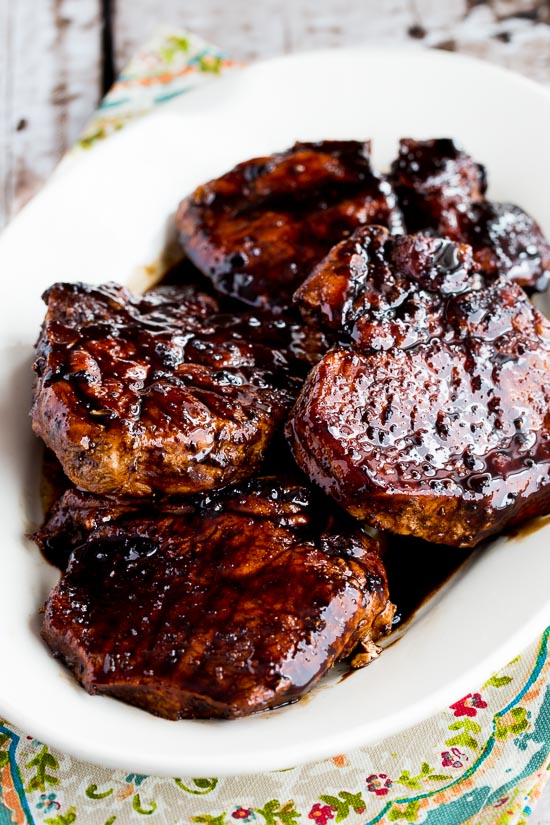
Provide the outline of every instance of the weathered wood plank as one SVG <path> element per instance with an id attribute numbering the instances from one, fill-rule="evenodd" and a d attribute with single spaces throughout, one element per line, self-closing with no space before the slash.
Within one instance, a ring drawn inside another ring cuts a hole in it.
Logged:
<path id="1" fill-rule="evenodd" d="M 115 65 L 118 70 L 160 22 L 188 28 L 223 47 L 229 55 L 248 61 L 294 50 L 368 42 L 378 44 L 416 42 L 471 54 L 505 65 L 550 84 L 550 3 L 546 0 L 445 0 L 387 0 L 382 4 L 377 0 L 350 3 L 345 0 L 256 0 L 182 0 L 176 4 L 171 0 L 116 0 L 114 21 Z M 74 141 L 98 99 L 101 85 L 101 0 L 1 0 L 0 19 L 3 43 L 0 52 L 0 224 L 20 207 L 47 177 L 64 151 Z"/>
<path id="2" fill-rule="evenodd" d="M 98 0 L 1 0 L 3 47 L 0 51 L 0 111 L 0 128 L 2 133 L 0 224 L 17 211 L 49 175 L 64 152 L 72 144 L 96 105 L 100 95 L 100 20 Z"/>
<path id="3" fill-rule="evenodd" d="M 117 0 L 115 23 L 116 66 L 120 68 L 160 21 L 191 29 L 219 45 L 232 56 L 246 60 L 297 50 L 364 43 L 384 44 L 416 41 L 425 45 L 459 51 L 496 62 L 545 82 L 550 82 L 550 3 L 546 0 L 427 0 L 364 0 L 352 3 L 344 0 L 264 0 L 253 3 L 248 0 L 181 0 L 177 5 L 171 0 L 141 0 L 138 7 L 133 0 Z"/>
<path id="4" fill-rule="evenodd" d="M 286 4 L 286 16 L 290 51 L 366 43 L 380 45 L 389 44 L 398 45 L 408 40 L 410 36 L 408 32 L 414 21 L 414 11 L 410 0 L 386 0 L 382 3 L 377 0 L 364 0 L 360 3 L 350 3 L 345 0 L 325 0 L 321 3 L 316 0 L 300 0 L 300 2 L 290 2 Z"/>
<path id="5" fill-rule="evenodd" d="M 490 61 L 514 70 L 541 82 L 550 84 L 550 4 L 545 0 L 498 0 L 488 3 L 477 0 L 453 0 L 443 3 L 438 0 L 416 0 L 417 20 L 424 44 L 467 54 Z"/>
<path id="6" fill-rule="evenodd" d="M 146 41 L 160 24 L 188 29 L 223 48 L 232 57 L 239 60 L 251 61 L 261 57 L 267 57 L 287 51 L 285 20 L 285 11 L 288 0 L 223 0 L 183 0 L 177 3 L 172 0 L 141 0 L 139 4 L 131 0 L 116 0 L 114 19 L 114 39 L 117 70 L 121 70 L 138 47 Z"/>
<path id="7" fill-rule="evenodd" d="M 13 200 L 12 187 L 14 182 L 8 172 L 11 167 L 11 132 L 17 128 L 17 124 L 12 124 L 8 115 L 8 110 L 11 111 L 11 102 L 12 86 L 10 80 L 8 68 L 12 62 L 12 43 L 9 21 L 12 12 L 7 1 L 3 0 L 0 4 L 0 227 L 3 223 L 5 206 Z"/>
<path id="8" fill-rule="evenodd" d="M 382 4 L 377 0 L 364 0 L 360 3 L 350 3 L 344 0 L 266 0 L 252 4 L 247 0 L 232 0 L 231 4 L 216 0 L 185 0 L 174 7 L 172 0 L 142 0 L 138 8 L 132 0 L 117 0 L 115 24 L 116 63 L 119 69 L 135 50 L 149 35 L 159 19 L 189 28 L 221 46 L 232 56 L 246 60 L 297 50 L 364 43 L 393 44 L 415 41 L 425 45 L 458 51 L 498 63 L 550 84 L 550 3 L 546 0 L 448 0 L 387 0 Z"/>

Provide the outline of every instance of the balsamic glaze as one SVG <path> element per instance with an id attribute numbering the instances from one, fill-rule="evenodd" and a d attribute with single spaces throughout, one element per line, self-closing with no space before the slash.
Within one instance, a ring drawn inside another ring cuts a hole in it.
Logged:
<path id="1" fill-rule="evenodd" d="M 414 614 L 450 579 L 469 558 L 474 551 L 468 549 L 432 544 L 410 536 L 389 536 L 388 547 L 383 557 L 387 572 L 391 601 L 397 606 L 393 623 L 395 627 L 401 627 L 413 618 Z"/>

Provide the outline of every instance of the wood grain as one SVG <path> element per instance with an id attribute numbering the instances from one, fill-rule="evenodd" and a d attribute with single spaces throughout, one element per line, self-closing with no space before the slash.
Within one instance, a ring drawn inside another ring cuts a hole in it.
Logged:
<path id="1" fill-rule="evenodd" d="M 378 45 L 412 43 L 458 51 L 495 62 L 550 84 L 550 4 L 549 0 L 451 0 L 361 0 L 257 0 L 253 3 L 248 0 L 183 0 L 177 3 L 171 0 L 117 0 L 114 29 L 117 69 L 121 68 L 140 43 L 148 38 L 159 21 L 191 29 L 219 45 L 234 57 L 246 60 L 299 50 L 365 43 Z"/>
<path id="2" fill-rule="evenodd" d="M 416 0 L 419 23 L 424 32 L 423 41 L 425 45 L 456 51 L 496 63 L 544 83 L 550 84 L 550 2 L 534 2 L 530 0 L 494 0 L 490 4 L 473 0 L 451 0 L 447 3 L 441 3 L 436 0 Z"/>
<path id="3" fill-rule="evenodd" d="M 407 39 L 407 29 L 414 17 L 412 0 L 357 0 L 351 3 L 347 0 L 233 0 L 185 0 L 176 4 L 171 0 L 142 0 L 137 8 L 134 0 L 117 0 L 114 26 L 117 63 L 119 69 L 135 50 L 137 45 L 150 37 L 157 20 L 192 30 L 219 45 L 237 59 L 248 60 L 306 49 L 354 44 L 364 42 L 402 42 Z"/>
<path id="4" fill-rule="evenodd" d="M 100 34 L 101 22 L 97 0 L 0 0 L 3 46 L 0 50 L 0 132 L 2 139 L 0 162 L 1 195 L 0 202 L 0 224 L 11 217 L 28 199 L 49 175 L 61 156 L 74 141 L 96 105 L 100 95 Z"/>
<path id="5" fill-rule="evenodd" d="M 550 85 L 550 0 L 383 0 L 225 0 L 43 0 L 0 0 L 0 225 L 12 216 L 44 182 L 65 150 L 73 143 L 100 98 L 102 77 L 122 68 L 134 51 L 161 23 L 190 29 L 219 45 L 230 55 L 245 61 L 306 49 L 359 44 L 419 44 L 467 53 L 506 66 Z M 102 16 L 110 10 L 114 53 L 102 55 L 102 48 L 111 41 L 102 37 Z"/>
<path id="6" fill-rule="evenodd" d="M 208 0 L 185 0 L 178 2 L 171 0 L 142 0 L 138 3 L 132 0 L 116 0 L 113 26 L 115 50 L 115 65 L 119 72 L 139 46 L 148 39 L 159 24 L 188 29 L 219 45 L 236 59 L 251 61 L 261 57 L 268 57 L 288 51 L 287 32 L 287 12 L 288 0 Z"/>

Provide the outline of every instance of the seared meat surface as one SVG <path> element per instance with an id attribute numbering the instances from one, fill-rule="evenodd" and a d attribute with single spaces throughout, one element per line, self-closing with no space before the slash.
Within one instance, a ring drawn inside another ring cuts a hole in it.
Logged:
<path id="1" fill-rule="evenodd" d="M 34 430 L 56 454 L 70 480 L 83 490 L 122 497 L 162 494 L 192 493 L 225 485 L 251 475 L 259 465 L 275 430 L 281 425 L 297 393 L 303 374 L 324 348 L 321 335 L 304 334 L 299 324 L 253 312 L 238 315 L 218 314 L 215 299 L 185 288 L 167 287 L 134 297 L 124 288 L 112 284 L 95 288 L 81 284 L 56 284 L 44 294 L 48 308 L 37 350 L 35 369 L 37 376 L 32 413 Z"/>
<path id="2" fill-rule="evenodd" d="M 298 143 L 287 151 L 241 163 L 222 177 L 198 187 L 179 207 L 177 225 L 185 252 L 198 268 L 211 278 L 219 291 L 253 305 L 272 308 L 287 306 L 293 292 L 330 248 L 363 223 L 377 223 L 399 232 L 401 219 L 390 184 L 385 178 L 373 172 L 370 165 L 370 144 L 356 141 L 327 141 L 319 143 Z"/>
<path id="3" fill-rule="evenodd" d="M 516 205 L 504 203 L 494 203 L 485 199 L 486 179 L 484 167 L 476 163 L 451 140 L 443 139 L 420 141 L 405 139 L 400 141 L 399 155 L 393 164 L 391 177 L 409 232 L 431 231 L 461 243 L 471 244 L 474 256 L 485 276 L 494 278 L 505 275 L 530 291 L 544 291 L 550 279 L 550 245 L 535 220 Z"/>
<path id="4" fill-rule="evenodd" d="M 491 278 L 504 274 L 530 292 L 541 292 L 546 289 L 550 280 L 550 246 L 537 222 L 520 208 L 512 204 L 485 201 L 472 205 L 462 222 L 461 239 L 473 247 L 474 257 L 484 276 Z"/>
<path id="5" fill-rule="evenodd" d="M 549 511 L 550 499 L 550 324 L 529 302 L 520 287 L 502 278 L 489 288 L 449 298 L 444 308 L 445 334 L 406 350 L 398 348 L 366 355 L 355 349 L 338 348 L 326 355 L 309 376 L 286 428 L 298 465 L 353 515 L 392 533 L 410 534 L 438 543 L 470 547 L 514 522 Z"/>
<path id="6" fill-rule="evenodd" d="M 422 141 L 407 138 L 400 140 L 398 158 L 392 163 L 391 178 L 404 216 L 407 232 L 420 232 L 431 229 L 455 241 L 461 241 L 460 219 L 473 203 L 483 200 L 487 185 L 485 168 L 478 164 L 451 139 L 433 139 Z"/>
<path id="7" fill-rule="evenodd" d="M 67 567 L 72 552 L 85 543 L 95 530 L 104 526 L 113 524 L 116 520 L 142 512 L 151 513 L 170 512 L 172 498 L 162 502 L 161 509 L 153 506 L 152 500 L 132 499 L 121 501 L 112 498 L 98 496 L 70 487 L 64 491 L 51 507 L 44 524 L 31 536 L 47 560 L 64 572 Z M 193 508 L 185 505 L 185 499 L 179 499 L 172 504 L 175 512 L 192 512 Z"/>
<path id="8" fill-rule="evenodd" d="M 444 307 L 449 296 L 481 287 L 481 281 L 469 246 L 456 244 L 448 240 L 420 235 L 392 237 L 384 227 L 362 226 L 331 250 L 293 296 L 309 325 L 322 327 L 343 341 L 351 341 L 364 352 L 385 350 L 395 346 L 407 348 L 443 334 L 445 323 Z"/>
<path id="9" fill-rule="evenodd" d="M 263 477 L 223 491 L 158 506 L 124 506 L 74 491 L 67 493 L 42 532 L 42 540 L 65 536 L 72 552 L 67 570 L 46 604 L 42 634 L 55 655 L 62 659 L 89 693 L 107 694 L 167 718 L 237 717 L 290 702 L 307 692 L 332 665 L 361 646 L 357 665 L 376 654 L 375 640 L 390 630 L 394 607 L 389 601 L 385 570 L 379 555 L 379 543 L 337 513 L 305 484 Z"/>

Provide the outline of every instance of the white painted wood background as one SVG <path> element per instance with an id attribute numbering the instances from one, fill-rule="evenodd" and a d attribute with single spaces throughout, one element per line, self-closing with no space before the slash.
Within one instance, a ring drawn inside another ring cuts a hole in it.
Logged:
<path id="1" fill-rule="evenodd" d="M 362 43 L 377 44 L 411 42 L 465 52 L 505 65 L 550 85 L 550 0 L 356 0 L 0 0 L 0 226 L 11 217 L 43 183 L 67 148 L 73 143 L 113 73 L 121 69 L 135 48 L 160 22 L 187 27 L 219 44 L 234 57 L 246 60 L 309 48 Z"/>
<path id="2" fill-rule="evenodd" d="M 0 226 L 16 213 L 47 178 L 64 152 L 75 140 L 115 72 L 121 69 L 138 44 L 144 41 L 161 22 L 186 27 L 220 45 L 230 55 L 246 61 L 310 48 L 368 43 L 383 44 L 416 43 L 471 54 L 512 68 L 550 86 L 550 0 L 0 0 Z M 531 825 L 550 825 L 550 790 L 548 786 L 531 820 Z"/>

